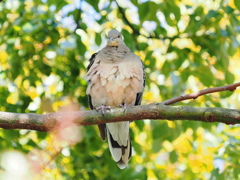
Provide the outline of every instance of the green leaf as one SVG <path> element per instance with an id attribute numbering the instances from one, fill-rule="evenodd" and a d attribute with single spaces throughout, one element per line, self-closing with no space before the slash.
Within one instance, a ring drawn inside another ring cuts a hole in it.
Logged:
<path id="1" fill-rule="evenodd" d="M 138 10 L 139 14 L 140 20 L 142 23 L 146 18 L 146 12 L 149 12 L 149 8 L 146 3 L 144 3 L 140 5 L 139 8 L 139 12 Z"/>
<path id="2" fill-rule="evenodd" d="M 211 71 L 210 72 L 210 68 L 205 66 L 201 66 L 203 67 L 200 67 L 197 69 L 198 70 L 192 73 L 196 76 L 195 77 L 199 78 L 199 79 L 205 86 L 209 87 L 215 84 L 213 83 L 215 78 L 214 77 Z"/>
<path id="3" fill-rule="evenodd" d="M 234 83 L 235 78 L 233 74 L 231 72 L 227 71 L 225 75 L 225 82 L 226 80 L 227 84 L 231 84 Z"/>
<path id="4" fill-rule="evenodd" d="M 175 60 L 174 61 L 174 65 L 176 70 L 179 69 L 185 60 L 185 57 L 180 57 Z M 180 54 L 179 53 L 179 55 L 180 55 Z"/>
<path id="5" fill-rule="evenodd" d="M 37 132 L 37 135 L 38 139 L 43 139 L 47 137 L 48 133 L 44 132 Z"/>
<path id="6" fill-rule="evenodd" d="M 171 66 L 170 62 L 166 60 L 163 65 L 161 69 L 161 72 L 166 76 L 168 76 L 170 74 L 171 70 Z"/>
<path id="7" fill-rule="evenodd" d="M 156 139 L 162 137 L 160 138 L 165 138 L 169 136 L 169 131 L 170 133 L 169 128 L 167 122 L 162 122 L 160 123 L 159 124 L 159 125 L 153 127 L 152 133 L 153 139 Z"/>
<path id="8" fill-rule="evenodd" d="M 142 152 L 142 148 L 139 144 L 134 141 L 132 142 L 134 150 L 138 153 L 136 154 L 141 154 Z"/>
<path id="9" fill-rule="evenodd" d="M 233 173 L 235 179 L 239 179 L 240 170 L 238 168 L 234 168 Z M 239 159 L 237 157 L 239 156 L 236 156 L 236 159 Z M 224 176 L 223 175 L 223 180 L 224 180 Z M 239 164 L 238 162 L 237 164 Z"/>
<path id="10" fill-rule="evenodd" d="M 210 179 L 222 180 L 226 180 L 225 179 L 223 172 L 222 174 L 219 173 L 219 169 L 217 168 L 218 169 L 214 169 L 211 173 L 211 178 Z"/>
<path id="11" fill-rule="evenodd" d="M 172 151 L 171 153 L 170 151 L 170 156 L 169 157 L 171 162 L 174 163 L 178 161 L 178 156 L 176 152 L 177 151 Z"/>
<path id="12" fill-rule="evenodd" d="M 234 93 L 231 91 L 224 91 L 220 92 L 220 95 L 222 99 L 225 98 L 229 97 Z"/>
<path id="13" fill-rule="evenodd" d="M 122 30 L 122 34 L 124 38 L 125 39 L 127 40 L 124 41 L 128 47 L 132 50 L 135 50 L 135 46 L 133 38 L 133 35 L 129 33 L 130 32 L 125 29 Z"/>
<path id="14" fill-rule="evenodd" d="M 138 0 L 131 0 L 132 3 L 136 6 L 138 6 L 139 5 Z"/>
<path id="15" fill-rule="evenodd" d="M 181 17 L 180 9 L 177 5 L 173 5 L 169 7 L 171 8 L 171 9 L 174 14 L 176 22 L 177 21 L 178 22 L 179 21 Z"/>
<path id="16" fill-rule="evenodd" d="M 153 52 L 154 51 L 148 51 L 146 55 L 145 60 L 147 60 L 151 59 Z"/>
<path id="17" fill-rule="evenodd" d="M 157 23 L 159 22 L 156 16 L 156 14 L 158 10 L 158 5 L 154 2 L 148 1 L 139 5 L 139 13 L 140 21 L 143 22 L 146 20 L 152 21 L 150 20 L 157 22 Z"/>
<path id="18" fill-rule="evenodd" d="M 187 82 L 189 75 L 190 77 L 190 72 L 189 68 L 187 68 L 183 70 L 180 75 L 181 75 L 181 77 L 183 82 Z"/>
<path id="19" fill-rule="evenodd" d="M 140 131 L 143 131 L 143 129 L 145 125 L 144 121 L 135 121 L 136 126 L 137 126 Z"/>
<path id="20" fill-rule="evenodd" d="M 157 61 L 155 57 L 151 57 L 153 58 L 150 58 L 150 63 L 148 67 L 152 68 L 150 69 L 155 69 L 156 67 L 156 61 Z"/>
<path id="21" fill-rule="evenodd" d="M 101 40 L 101 35 L 98 33 L 96 33 L 95 36 L 95 41 L 98 46 L 102 45 L 101 44 L 102 38 Z"/>
<path id="22" fill-rule="evenodd" d="M 98 3 L 99 5 L 99 0 L 93 0 L 95 1 L 91 0 L 85 0 L 91 5 L 92 5 L 93 8 L 98 12 L 99 12 Z"/>
<path id="23" fill-rule="evenodd" d="M 157 37 L 159 37 L 163 36 L 163 37 L 167 35 L 167 30 L 162 27 L 160 25 L 158 26 L 157 26 L 155 30 L 154 31 L 154 32 Z M 161 22 L 159 23 L 161 24 Z"/>
<path id="24" fill-rule="evenodd" d="M 31 139 L 27 142 L 27 145 L 34 147 L 35 147 L 39 146 Z"/>
<path id="25" fill-rule="evenodd" d="M 212 10 L 209 11 L 207 16 L 210 18 L 215 17 L 216 18 L 219 14 L 220 16 L 220 13 L 216 11 Z"/>
<path id="26" fill-rule="evenodd" d="M 202 16 L 204 11 L 203 7 L 202 6 L 198 6 L 195 11 L 195 13 L 194 11 L 195 15 L 200 16 Z"/>
<path id="27" fill-rule="evenodd" d="M 161 150 L 162 146 L 162 140 L 161 142 L 160 138 L 156 139 L 155 138 L 152 144 L 152 149 L 154 153 L 157 153 Z"/>
<path id="28" fill-rule="evenodd" d="M 146 50 L 146 49 L 148 46 L 148 44 L 146 43 L 139 43 L 138 46 L 139 46 L 139 50 Z"/>
<path id="29" fill-rule="evenodd" d="M 234 0 L 234 3 L 238 10 L 240 11 L 240 1 L 238 0 Z"/>
<path id="30" fill-rule="evenodd" d="M 168 24 L 168 25 L 173 26 L 175 26 L 175 20 L 172 20 L 170 17 L 170 13 L 168 13 L 165 17 Z"/>
<path id="31" fill-rule="evenodd" d="M 86 47 L 82 42 L 81 38 L 77 38 L 77 46 L 79 51 L 82 56 L 84 56 L 86 51 Z"/>
<path id="32" fill-rule="evenodd" d="M 232 7 L 228 6 L 226 6 L 226 13 L 229 14 L 233 13 L 234 9 Z"/>
<path id="33" fill-rule="evenodd" d="M 48 5 L 48 6 L 55 5 L 57 7 L 56 10 L 57 11 L 62 10 L 60 9 L 68 3 L 64 0 L 60 1 L 56 3 L 57 2 L 53 0 L 49 0 L 47 1 L 46 1 Z"/>

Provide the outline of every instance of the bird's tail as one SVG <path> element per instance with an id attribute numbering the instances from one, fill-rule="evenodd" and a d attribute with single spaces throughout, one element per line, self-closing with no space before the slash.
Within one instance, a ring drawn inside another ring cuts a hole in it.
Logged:
<path id="1" fill-rule="evenodd" d="M 118 167 L 121 169 L 125 168 L 128 164 L 129 159 L 131 158 L 132 152 L 132 148 L 131 141 L 129 133 L 129 122 L 119 122 L 123 124 L 121 124 L 117 123 L 107 123 L 107 135 L 109 146 L 110 151 L 115 162 L 117 162 Z M 120 130 L 122 129 L 122 125 L 124 125 L 125 129 L 126 128 L 128 129 L 124 131 Z M 118 128 L 116 129 L 118 130 L 113 130 L 112 125 L 115 126 L 115 129 Z M 111 124 L 111 126 L 108 125 Z"/>

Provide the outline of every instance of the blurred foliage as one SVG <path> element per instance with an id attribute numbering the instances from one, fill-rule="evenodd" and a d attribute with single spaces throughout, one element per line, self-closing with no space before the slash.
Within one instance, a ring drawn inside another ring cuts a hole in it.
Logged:
<path id="1" fill-rule="evenodd" d="M 156 0 L 152 1 L 140 0 L 111 1 L 103 0 L 65 0 L 61 1 L 45 0 L 5 0 L 0 3 L 0 111 L 28 113 L 44 113 L 68 109 L 82 110 L 88 107 L 86 93 L 86 84 L 84 77 L 90 55 L 106 45 L 106 34 L 110 29 L 115 28 L 121 31 L 127 45 L 142 58 L 146 67 L 147 78 L 143 104 L 162 101 L 177 96 L 197 91 L 205 88 L 225 85 L 240 81 L 240 34 L 240 0 L 211 0 L 207 1 L 187 0 Z M 239 125 L 226 125 L 217 123 L 185 122 L 152 121 L 146 120 L 131 123 L 131 135 L 133 143 L 133 156 L 128 167 L 123 170 L 118 169 L 109 152 L 107 143 L 100 140 L 96 126 L 91 126 L 75 128 L 71 126 L 49 133 L 37 132 L 25 130 L 0 130 L 1 164 L 0 179 L 10 179 L 14 176 L 27 179 L 33 177 L 37 179 L 182 179 L 186 180 L 199 179 L 240 179 L 240 162 L 239 158 L 240 144 Z M 196 100 L 189 100 L 176 104 L 183 105 L 209 107 L 240 108 L 240 89 L 233 92 L 224 92 L 207 95 L 200 97 Z"/>

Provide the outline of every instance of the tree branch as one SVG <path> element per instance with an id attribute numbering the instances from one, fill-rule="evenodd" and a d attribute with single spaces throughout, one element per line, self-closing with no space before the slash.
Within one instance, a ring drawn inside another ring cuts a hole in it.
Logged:
<path id="1" fill-rule="evenodd" d="M 163 40 L 168 39 L 171 41 L 175 40 L 177 38 L 181 38 L 179 37 L 181 36 L 177 35 L 171 37 L 163 36 L 165 37 L 161 36 L 162 37 L 158 36 L 150 35 L 148 36 L 141 34 L 139 30 L 133 26 L 133 25 L 128 19 L 125 13 L 124 7 L 123 9 L 118 3 L 117 0 L 114 0 L 114 1 L 116 4 L 120 13 L 122 16 L 124 22 L 132 29 L 133 33 L 135 36 L 139 36 L 139 35 L 143 36 L 148 39 L 156 39 L 160 40 L 159 39 Z"/>
<path id="2" fill-rule="evenodd" d="M 0 127 L 7 129 L 27 129 L 41 131 L 48 131 L 53 130 L 56 128 L 64 128 L 68 127 L 68 121 L 72 121 L 79 125 L 87 125 L 100 124 L 109 122 L 130 121 L 141 120 L 145 119 L 160 120 L 189 120 L 207 122 L 221 122 L 227 124 L 240 124 L 240 110 L 220 108 L 205 107 L 175 106 L 167 106 L 160 103 L 155 103 L 153 104 L 137 106 L 128 108 L 126 113 L 122 108 L 112 109 L 110 113 L 109 111 L 103 116 L 101 113 L 94 110 L 86 111 L 59 112 L 55 113 L 50 113 L 43 115 L 18 113 L 0 112 Z"/>
<path id="3" fill-rule="evenodd" d="M 120 6 L 119 5 L 117 1 L 118 0 L 114 0 L 118 8 L 121 15 L 122 15 L 123 19 L 127 25 L 131 28 L 134 34 L 138 36 L 139 35 L 141 35 L 139 31 L 139 30 L 136 29 L 130 22 L 127 18 L 125 14 L 125 13 L 124 9 Z"/>
<path id="4" fill-rule="evenodd" d="M 94 110 L 86 111 L 75 111 L 65 112 L 49 113 L 44 115 L 40 115 L 32 113 L 20 113 L 0 112 L 0 127 L 7 129 L 27 129 L 41 131 L 48 131 L 53 130 L 59 128 L 65 128 L 71 126 L 75 123 L 79 125 L 89 125 L 106 123 L 110 122 L 131 121 L 147 119 L 168 120 L 174 121 L 175 120 L 189 120 L 207 122 L 221 122 L 227 124 L 240 124 L 240 110 L 228 109 L 223 108 L 201 107 L 179 106 L 166 106 L 174 103 L 188 99 L 195 99 L 200 96 L 206 94 L 228 90 L 231 91 L 235 90 L 240 84 L 240 82 L 233 84 L 212 88 L 205 89 L 198 92 L 186 95 L 173 98 L 165 101 L 161 103 L 155 103 L 147 105 L 129 107 L 125 113 L 123 108 L 112 109 L 104 114 L 104 116 L 100 113 Z"/>
<path id="5" fill-rule="evenodd" d="M 236 83 L 228 85 L 218 87 L 210 88 L 205 89 L 194 93 L 188 94 L 186 95 L 173 98 L 167 100 L 162 102 L 162 104 L 167 105 L 174 104 L 174 103 L 189 99 L 195 99 L 202 95 L 218 92 L 224 91 L 228 90 L 231 91 L 235 90 L 239 85 L 240 87 L 240 82 L 239 82 L 237 83 Z"/>
<path id="6" fill-rule="evenodd" d="M 212 38 L 216 39 L 216 37 L 215 36 L 211 36 L 206 34 L 199 36 L 195 34 L 191 35 L 190 36 L 185 33 L 172 36 L 157 35 L 151 34 L 147 35 L 141 34 L 139 29 L 135 28 L 133 24 L 130 22 L 125 13 L 125 9 L 120 6 L 117 1 L 118 0 L 114 0 L 118 8 L 119 12 L 122 16 L 123 21 L 132 29 L 134 35 L 136 36 L 140 36 L 140 35 L 148 39 L 154 39 L 161 40 L 163 41 L 167 39 L 171 41 L 172 41 L 178 38 L 191 38 L 206 37 L 207 39 Z"/>

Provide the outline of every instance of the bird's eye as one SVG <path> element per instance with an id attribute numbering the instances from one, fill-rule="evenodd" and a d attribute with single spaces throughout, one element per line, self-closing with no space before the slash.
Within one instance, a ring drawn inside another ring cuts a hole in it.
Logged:
<path id="1" fill-rule="evenodd" d="M 120 38 L 120 35 L 118 35 L 118 38 Z"/>

